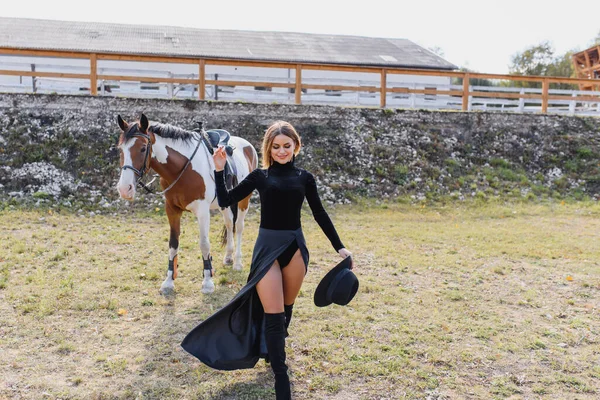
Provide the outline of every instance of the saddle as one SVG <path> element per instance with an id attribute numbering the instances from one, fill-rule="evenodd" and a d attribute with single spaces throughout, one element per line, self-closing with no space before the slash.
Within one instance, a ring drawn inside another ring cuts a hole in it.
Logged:
<path id="1" fill-rule="evenodd" d="M 203 124 L 201 121 L 197 121 L 199 127 L 194 131 L 199 132 L 210 154 L 214 154 L 214 150 L 220 146 L 224 146 L 227 158 L 224 170 L 225 183 L 228 190 L 231 190 L 237 183 L 237 172 L 233 158 L 232 158 L 235 147 L 229 144 L 229 140 L 231 136 L 229 132 L 223 129 L 213 129 L 205 131 L 203 129 Z"/>
<path id="2" fill-rule="evenodd" d="M 224 146 L 227 154 L 230 156 L 233 154 L 233 147 L 228 143 L 231 135 L 228 131 L 221 129 L 213 129 L 206 131 L 209 141 L 213 149 L 219 146 Z"/>

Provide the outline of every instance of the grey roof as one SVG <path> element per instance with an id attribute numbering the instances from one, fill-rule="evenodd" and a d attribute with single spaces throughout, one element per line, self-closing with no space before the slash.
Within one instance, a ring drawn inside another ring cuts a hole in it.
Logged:
<path id="1" fill-rule="evenodd" d="M 196 57 L 311 63 L 323 63 L 451 70 L 459 68 L 435 54 L 406 39 L 393 39 L 336 35 L 278 32 L 198 29 L 181 27 L 45 20 L 0 17 L 0 47 L 27 49 L 73 51 L 163 56 Z"/>

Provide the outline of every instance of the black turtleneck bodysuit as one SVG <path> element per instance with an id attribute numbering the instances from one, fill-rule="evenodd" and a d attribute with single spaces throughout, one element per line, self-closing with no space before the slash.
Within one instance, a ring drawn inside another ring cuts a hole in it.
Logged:
<path id="1" fill-rule="evenodd" d="M 249 174 L 241 183 L 228 192 L 224 180 L 223 171 L 215 171 L 216 190 L 219 207 L 227 207 L 242 200 L 256 189 L 259 193 L 261 204 L 261 218 L 260 227 L 275 230 L 295 230 L 301 228 L 301 209 L 305 196 L 315 219 L 337 252 L 344 247 L 337 233 L 331 220 L 322 205 L 318 194 L 315 180 L 312 174 L 302 169 L 295 167 L 293 163 L 282 164 L 275 162 L 268 170 L 256 169 Z"/>

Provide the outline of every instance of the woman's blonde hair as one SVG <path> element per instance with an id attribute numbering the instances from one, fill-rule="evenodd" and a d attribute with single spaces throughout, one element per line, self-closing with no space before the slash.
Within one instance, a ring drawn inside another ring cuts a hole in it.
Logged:
<path id="1" fill-rule="evenodd" d="M 275 121 L 267 130 L 263 138 L 262 147 L 262 166 L 266 169 L 272 165 L 273 161 L 271 154 L 271 150 L 273 142 L 276 136 L 281 135 L 287 136 L 293 140 L 295 145 L 294 152 L 294 156 L 299 153 L 301 146 L 301 141 L 300 137 L 293 126 L 289 123 L 285 121 Z"/>

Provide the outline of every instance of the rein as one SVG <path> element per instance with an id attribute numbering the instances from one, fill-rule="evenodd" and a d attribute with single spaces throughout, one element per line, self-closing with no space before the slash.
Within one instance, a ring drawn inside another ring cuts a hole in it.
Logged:
<path id="1" fill-rule="evenodd" d="M 161 192 L 157 193 L 157 194 L 161 195 L 166 193 L 168 191 L 178 182 L 189 165 L 197 152 L 201 143 L 201 141 L 199 140 L 191 156 L 188 160 L 186 164 L 181 171 L 179 175 L 166 189 Z"/>

